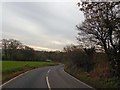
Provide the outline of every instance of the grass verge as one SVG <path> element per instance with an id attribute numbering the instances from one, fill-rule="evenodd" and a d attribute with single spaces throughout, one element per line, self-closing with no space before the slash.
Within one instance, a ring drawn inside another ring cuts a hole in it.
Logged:
<path id="1" fill-rule="evenodd" d="M 81 81 L 97 89 L 98 88 L 118 88 L 117 84 L 117 80 L 115 78 L 105 79 L 98 79 L 91 77 L 90 77 L 89 73 L 81 71 L 74 70 L 69 67 L 69 68 L 65 66 L 65 71 L 71 75 L 75 77 Z"/>
<path id="2" fill-rule="evenodd" d="M 20 74 L 29 70 L 41 67 L 50 66 L 57 65 L 57 63 L 51 62 L 35 62 L 21 61 L 2 61 L 2 83 L 4 83 L 14 77 Z"/>

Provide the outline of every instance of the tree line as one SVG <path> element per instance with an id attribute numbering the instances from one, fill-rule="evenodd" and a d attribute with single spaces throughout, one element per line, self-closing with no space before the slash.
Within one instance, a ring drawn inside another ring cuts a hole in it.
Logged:
<path id="1" fill-rule="evenodd" d="M 112 68 L 111 72 L 113 73 L 113 76 L 118 77 L 120 80 L 120 1 L 116 2 L 110 1 L 112 2 L 87 2 L 83 1 L 85 2 L 79 2 L 78 5 L 79 6 L 81 11 L 83 12 L 85 17 L 85 21 L 80 25 L 78 25 L 76 26 L 79 31 L 78 36 L 79 34 L 78 40 L 80 41 L 82 40 L 81 36 L 81 32 L 89 42 L 90 40 L 92 44 L 92 45 L 97 46 L 101 46 L 101 48 L 103 48 L 109 59 L 110 64 Z"/>
<path id="2" fill-rule="evenodd" d="M 23 45 L 20 41 L 13 39 L 4 39 L 0 40 L 2 41 L 2 60 L 11 60 L 15 61 L 13 60 L 18 61 L 45 61 L 50 60 L 57 61 L 55 60 L 60 61 L 61 61 L 63 54 L 62 52 L 58 51 L 48 51 L 50 52 L 46 51 L 39 51 L 35 50 L 32 48 L 26 45 Z"/>
<path id="3" fill-rule="evenodd" d="M 84 14 L 85 20 L 80 24 L 76 25 L 78 32 L 77 41 L 78 39 L 79 45 L 77 46 L 73 45 L 67 46 L 63 49 L 66 53 L 66 57 L 70 62 L 71 60 L 72 64 L 77 66 L 78 67 L 82 67 L 85 71 L 89 71 L 93 68 L 94 64 L 93 60 L 96 49 L 100 49 L 98 51 L 102 53 L 104 53 L 104 55 L 107 55 L 108 61 L 110 65 L 110 70 L 112 77 L 116 77 L 119 81 L 120 79 L 120 1 L 116 2 L 110 1 L 112 2 L 94 2 L 91 0 L 89 2 L 86 0 L 82 1 L 77 3 L 77 4 L 81 12 L 82 11 Z"/>

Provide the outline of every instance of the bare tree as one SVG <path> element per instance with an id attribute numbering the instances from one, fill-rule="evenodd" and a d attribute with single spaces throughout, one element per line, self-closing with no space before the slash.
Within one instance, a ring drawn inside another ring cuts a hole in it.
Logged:
<path id="1" fill-rule="evenodd" d="M 3 39 L 1 40 L 2 42 L 2 54 L 3 52 L 6 58 L 5 59 L 9 58 L 8 57 L 8 51 L 7 51 L 9 43 L 7 39 Z"/>
<path id="2" fill-rule="evenodd" d="M 90 52 L 92 52 L 91 53 L 95 51 L 91 51 L 92 49 L 90 50 L 91 49 L 87 50 L 89 49 L 84 49 L 80 46 L 79 45 L 77 46 L 73 45 L 69 45 L 69 46 L 64 47 L 65 55 L 65 59 L 67 59 L 70 65 L 71 66 L 75 66 L 79 68 L 81 68 L 88 72 L 91 70 L 92 70 L 93 66 L 93 63 L 91 59 L 90 58 L 91 54 L 90 56 Z"/>
<path id="3" fill-rule="evenodd" d="M 91 40 L 97 44 L 95 45 L 99 45 L 103 47 L 105 51 L 108 56 L 114 72 L 117 77 L 120 77 L 120 1 L 116 2 L 91 2 L 87 2 L 83 1 L 85 2 L 80 2 L 78 3 L 78 7 L 79 5 L 81 12 L 82 10 L 85 16 L 85 21 L 80 25 L 78 25 L 76 26 L 79 31 L 78 35 L 79 35 L 78 39 L 80 42 L 81 38 L 81 33 L 85 33 L 87 38 L 89 34 L 89 38 L 93 38 Z"/>

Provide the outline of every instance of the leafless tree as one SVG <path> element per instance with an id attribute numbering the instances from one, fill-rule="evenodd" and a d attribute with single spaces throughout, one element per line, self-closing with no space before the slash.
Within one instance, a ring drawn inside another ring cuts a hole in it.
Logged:
<path id="1" fill-rule="evenodd" d="M 89 0 L 89 2 L 85 2 L 88 0 L 84 0 L 83 2 L 79 2 L 78 5 L 81 11 L 83 11 L 83 12 L 85 16 L 85 21 L 80 25 L 78 25 L 76 26 L 79 31 L 78 36 L 79 36 L 78 39 L 80 42 L 82 33 L 84 33 L 85 36 L 86 34 L 86 38 L 91 38 L 91 41 L 95 42 L 96 44 L 102 46 L 104 48 L 105 52 L 108 56 L 113 70 L 115 74 L 114 75 L 118 77 L 120 77 L 120 1 L 116 2 L 110 1 L 112 2 L 93 2 Z"/>

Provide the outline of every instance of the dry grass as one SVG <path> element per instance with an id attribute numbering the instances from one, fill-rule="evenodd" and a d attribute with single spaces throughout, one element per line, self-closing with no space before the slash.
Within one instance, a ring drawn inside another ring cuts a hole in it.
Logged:
<path id="1" fill-rule="evenodd" d="M 110 65 L 106 54 L 104 53 L 95 53 L 93 56 L 92 62 L 93 60 L 94 64 L 94 68 L 89 72 L 86 72 L 82 69 L 77 67 L 71 66 L 67 67 L 69 66 L 66 66 L 65 71 L 66 71 L 75 77 L 84 82 L 88 84 L 89 85 L 93 86 L 95 88 L 118 88 L 117 83 L 118 83 L 116 79 L 116 78 L 111 77 L 110 69 Z"/>
<path id="2" fill-rule="evenodd" d="M 91 76 L 97 79 L 101 79 L 102 78 L 106 79 L 110 78 L 110 65 L 106 54 L 104 53 L 95 53 L 93 57 L 93 61 L 95 64 L 94 68 L 90 73 Z"/>

